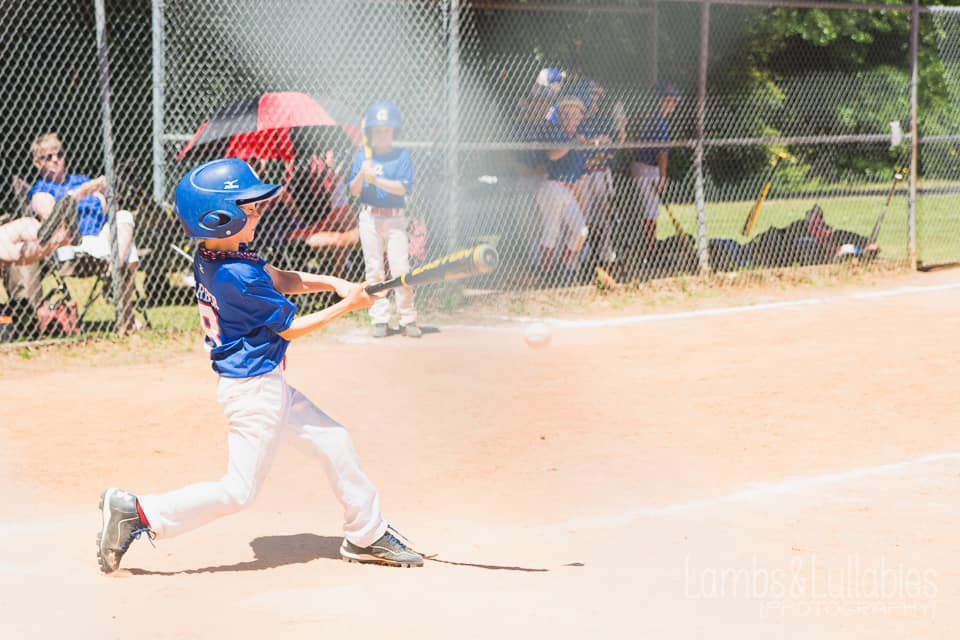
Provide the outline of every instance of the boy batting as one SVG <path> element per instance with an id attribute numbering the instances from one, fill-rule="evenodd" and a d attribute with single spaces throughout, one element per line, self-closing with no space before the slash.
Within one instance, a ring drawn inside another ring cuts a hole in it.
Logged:
<path id="1" fill-rule="evenodd" d="M 276 269 L 247 248 L 265 208 L 279 194 L 281 187 L 263 183 L 245 162 L 235 159 L 220 159 L 198 166 L 181 179 L 175 193 L 176 212 L 188 237 L 203 239 L 193 262 L 200 317 L 214 371 L 220 376 L 216 395 L 229 422 L 229 459 L 226 473 L 220 480 L 195 484 L 164 494 L 136 496 L 118 488 L 107 489 L 101 496 L 102 529 L 98 538 L 100 567 L 107 574 L 115 571 L 132 541 L 145 534 L 152 539 L 176 536 L 246 507 L 253 501 L 269 469 L 278 445 L 285 439 L 321 460 L 332 490 L 344 507 L 343 542 L 339 551 L 344 560 L 399 566 L 421 566 L 423 561 L 386 522 L 379 509 L 378 492 L 361 467 L 347 430 L 284 380 L 283 363 L 289 341 L 311 333 L 352 310 L 367 308 L 375 301 L 361 286 L 335 277 Z M 342 300 L 323 310 L 295 318 L 296 306 L 284 296 L 334 290 Z"/>

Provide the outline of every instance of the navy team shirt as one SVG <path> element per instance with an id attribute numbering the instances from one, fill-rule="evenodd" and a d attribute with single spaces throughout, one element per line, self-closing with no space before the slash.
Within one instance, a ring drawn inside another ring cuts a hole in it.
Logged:
<path id="1" fill-rule="evenodd" d="M 612 141 L 616 140 L 617 132 L 616 128 L 611 117 L 597 114 L 583 119 L 578 131 L 588 139 L 604 136 L 609 137 Z M 587 165 L 593 168 L 604 168 L 608 166 L 613 158 L 613 150 L 609 149 L 604 149 L 594 152 L 589 152 L 585 161 Z"/>
<path id="2" fill-rule="evenodd" d="M 371 159 L 377 176 L 384 179 L 401 181 L 408 195 L 412 192 L 414 177 L 414 168 L 412 158 L 407 149 L 392 149 L 388 152 L 383 154 L 374 153 Z M 400 209 L 405 208 L 405 197 L 391 194 L 372 184 L 364 182 L 363 188 L 359 199 L 361 204 L 369 205 L 373 207 Z M 363 149 L 359 149 L 354 157 L 350 177 L 348 182 L 352 182 L 359 173 L 362 165 L 366 158 Z"/>
<path id="3" fill-rule="evenodd" d="M 640 139 L 645 142 L 666 142 L 669 138 L 669 127 L 667 118 L 658 113 L 649 118 L 645 124 Z M 658 152 L 669 153 L 669 147 L 664 146 L 659 148 L 644 148 L 638 149 L 635 155 L 635 160 L 641 163 L 654 166 L 658 165 L 657 158 Z"/>
<path id="4" fill-rule="evenodd" d="M 584 166 L 586 154 L 583 150 L 571 149 L 562 158 L 547 162 L 547 179 L 552 180 L 574 183 L 579 179 L 584 172 Z M 576 139 L 578 131 L 568 137 L 559 125 L 549 123 L 543 133 L 543 141 L 557 144 L 568 143 L 577 144 Z"/>
<path id="5" fill-rule="evenodd" d="M 196 295 L 206 342 L 211 349 L 212 369 L 224 378 L 248 378 L 268 373 L 282 363 L 289 341 L 277 335 L 290 327 L 297 307 L 277 290 L 265 268 L 265 261 L 243 246 L 238 252 L 210 251 L 200 248 L 194 258 L 194 274 L 196 281 Z"/>

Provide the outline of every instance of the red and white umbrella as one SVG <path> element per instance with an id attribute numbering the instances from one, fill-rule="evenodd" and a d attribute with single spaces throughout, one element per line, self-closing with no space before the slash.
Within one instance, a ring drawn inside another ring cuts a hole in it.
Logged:
<path id="1" fill-rule="evenodd" d="M 227 141 L 225 156 L 247 160 L 252 157 L 268 160 L 283 160 L 289 167 L 294 157 L 294 147 L 289 130 L 294 127 L 336 127 L 344 131 L 354 146 L 360 144 L 361 134 L 357 119 L 331 99 L 316 99 L 301 92 L 270 92 L 226 106 L 201 125 L 189 142 L 178 152 L 177 159 L 182 160 L 193 148 L 215 142 Z"/>

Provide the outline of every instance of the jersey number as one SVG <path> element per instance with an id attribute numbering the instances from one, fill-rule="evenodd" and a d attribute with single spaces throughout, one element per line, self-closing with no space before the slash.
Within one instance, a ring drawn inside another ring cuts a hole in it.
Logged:
<path id="1" fill-rule="evenodd" d="M 219 320 L 215 310 L 208 304 L 202 303 L 198 303 L 201 326 L 206 338 L 215 346 L 222 346 L 220 333 Z"/>

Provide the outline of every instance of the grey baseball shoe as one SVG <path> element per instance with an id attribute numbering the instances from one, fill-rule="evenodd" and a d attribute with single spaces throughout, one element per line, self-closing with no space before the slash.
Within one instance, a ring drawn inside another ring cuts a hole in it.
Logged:
<path id="1" fill-rule="evenodd" d="M 373 325 L 371 334 L 375 338 L 382 338 L 388 336 L 388 327 L 386 323 L 378 323 Z"/>
<path id="2" fill-rule="evenodd" d="M 360 548 L 344 538 L 340 550 L 340 554 L 343 560 L 349 562 L 368 563 L 404 567 L 417 567 L 422 566 L 424 561 L 422 556 L 408 546 L 396 530 L 389 526 L 384 535 L 368 547 Z"/>
<path id="3" fill-rule="evenodd" d="M 416 323 L 410 323 L 403 326 L 403 332 L 406 337 L 415 338 L 420 338 L 422 335 L 422 331 Z"/>
<path id="4" fill-rule="evenodd" d="M 101 494 L 100 506 L 102 517 L 102 528 L 97 538 L 99 563 L 103 573 L 112 573 L 118 569 L 120 561 L 132 542 L 145 533 L 151 540 L 156 536 L 140 519 L 137 508 L 137 498 L 132 494 L 121 489 L 109 488 Z"/>

